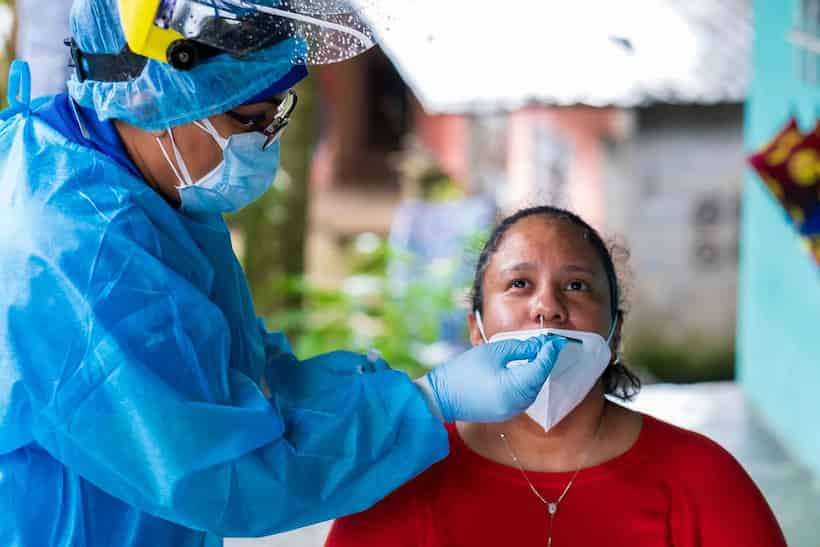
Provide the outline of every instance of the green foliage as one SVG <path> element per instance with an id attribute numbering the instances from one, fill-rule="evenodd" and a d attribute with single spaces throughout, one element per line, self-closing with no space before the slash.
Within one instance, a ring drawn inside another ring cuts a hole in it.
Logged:
<path id="1" fill-rule="evenodd" d="M 376 348 L 393 368 L 403 370 L 412 377 L 421 376 L 427 369 L 419 358 L 419 347 L 438 341 L 440 320 L 443 314 L 452 310 L 460 293 L 434 276 L 414 283 L 405 289 L 400 298 L 390 292 L 386 279 L 387 265 L 392 255 L 384 242 L 379 240 L 376 247 L 364 252 L 349 248 L 347 259 L 352 273 L 340 289 L 324 289 L 311 285 L 304 277 L 294 276 L 282 281 L 275 289 L 283 294 L 296 295 L 304 304 L 274 312 L 269 318 L 269 324 L 287 332 L 296 333 L 291 340 L 297 355 L 302 358 L 337 349 L 365 352 L 371 348 Z"/>
<path id="2" fill-rule="evenodd" d="M 244 243 L 242 262 L 251 287 L 255 304 L 259 313 L 264 314 L 283 307 L 296 307 L 300 305 L 300 292 L 277 293 L 276 288 L 288 279 L 300 276 L 304 270 L 304 259 L 308 212 L 310 163 L 317 136 L 316 110 L 317 106 L 317 92 L 312 78 L 308 78 L 294 88 L 299 97 L 298 108 L 282 138 L 281 145 L 281 166 L 274 186 L 259 199 L 248 207 L 235 214 L 227 216 L 231 229 Z"/>
<path id="3" fill-rule="evenodd" d="M 4 109 L 8 106 L 7 93 L 7 83 L 10 65 L 15 56 L 16 28 L 17 26 L 16 19 L 13 24 L 11 33 L 0 51 L 0 109 Z M 0 5 L 8 5 L 13 15 L 16 5 L 16 0 L 0 0 Z"/>
<path id="4" fill-rule="evenodd" d="M 650 334 L 639 334 L 629 339 L 626 345 L 626 359 L 630 365 L 647 370 L 661 382 L 686 383 L 704 381 L 713 381 L 732 380 L 734 376 L 735 351 L 731 341 L 721 341 L 707 340 L 693 335 L 681 342 L 670 342 Z"/>

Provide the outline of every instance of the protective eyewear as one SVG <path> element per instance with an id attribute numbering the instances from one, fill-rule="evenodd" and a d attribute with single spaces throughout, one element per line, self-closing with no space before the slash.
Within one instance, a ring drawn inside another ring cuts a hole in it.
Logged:
<path id="1" fill-rule="evenodd" d="M 289 123 L 292 114 L 297 104 L 298 97 L 293 90 L 289 90 L 275 108 L 270 111 L 250 116 L 233 111 L 226 112 L 227 115 L 251 131 L 259 132 L 266 136 L 266 140 L 263 144 L 262 149 L 267 150 L 277 142 Z"/>

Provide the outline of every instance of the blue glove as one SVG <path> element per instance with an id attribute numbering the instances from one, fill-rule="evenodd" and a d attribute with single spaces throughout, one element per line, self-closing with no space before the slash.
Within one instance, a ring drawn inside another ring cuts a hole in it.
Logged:
<path id="1" fill-rule="evenodd" d="M 435 412 L 436 406 L 444 422 L 461 421 L 488 422 L 503 421 L 523 411 L 533 403 L 551 371 L 566 340 L 552 335 L 522 340 L 507 340 L 479 345 L 460 355 L 450 362 L 436 368 L 416 382 Z M 530 360 L 529 364 L 508 368 L 507 363 L 518 360 Z"/>

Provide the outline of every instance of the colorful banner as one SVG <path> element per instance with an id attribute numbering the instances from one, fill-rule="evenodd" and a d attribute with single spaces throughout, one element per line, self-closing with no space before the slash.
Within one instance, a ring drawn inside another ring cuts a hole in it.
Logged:
<path id="1" fill-rule="evenodd" d="M 808 249 L 820 266 L 820 120 L 812 132 L 806 134 L 802 134 L 796 121 L 793 117 L 788 124 L 762 149 L 748 158 L 749 162 L 759 175 L 774 197 L 779 202 L 803 237 Z"/>

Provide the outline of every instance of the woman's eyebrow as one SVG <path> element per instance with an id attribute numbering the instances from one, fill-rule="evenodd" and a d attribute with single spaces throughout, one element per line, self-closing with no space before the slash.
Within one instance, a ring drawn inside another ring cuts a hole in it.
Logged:
<path id="1" fill-rule="evenodd" d="M 501 268 L 499 271 L 501 275 L 529 271 L 537 270 L 537 264 L 530 262 L 520 262 Z M 577 264 L 570 264 L 560 267 L 561 270 L 568 273 L 582 273 L 594 276 L 597 272 L 592 268 Z"/>
<path id="2" fill-rule="evenodd" d="M 514 272 L 529 271 L 536 269 L 536 264 L 529 262 L 521 262 L 502 268 L 500 271 L 501 275 Z"/>
<path id="3" fill-rule="evenodd" d="M 581 273 L 585 273 L 591 275 L 595 275 L 596 272 L 592 269 L 588 267 L 580 265 L 574 264 L 570 264 L 561 268 L 568 272 L 574 273 L 576 272 Z"/>

